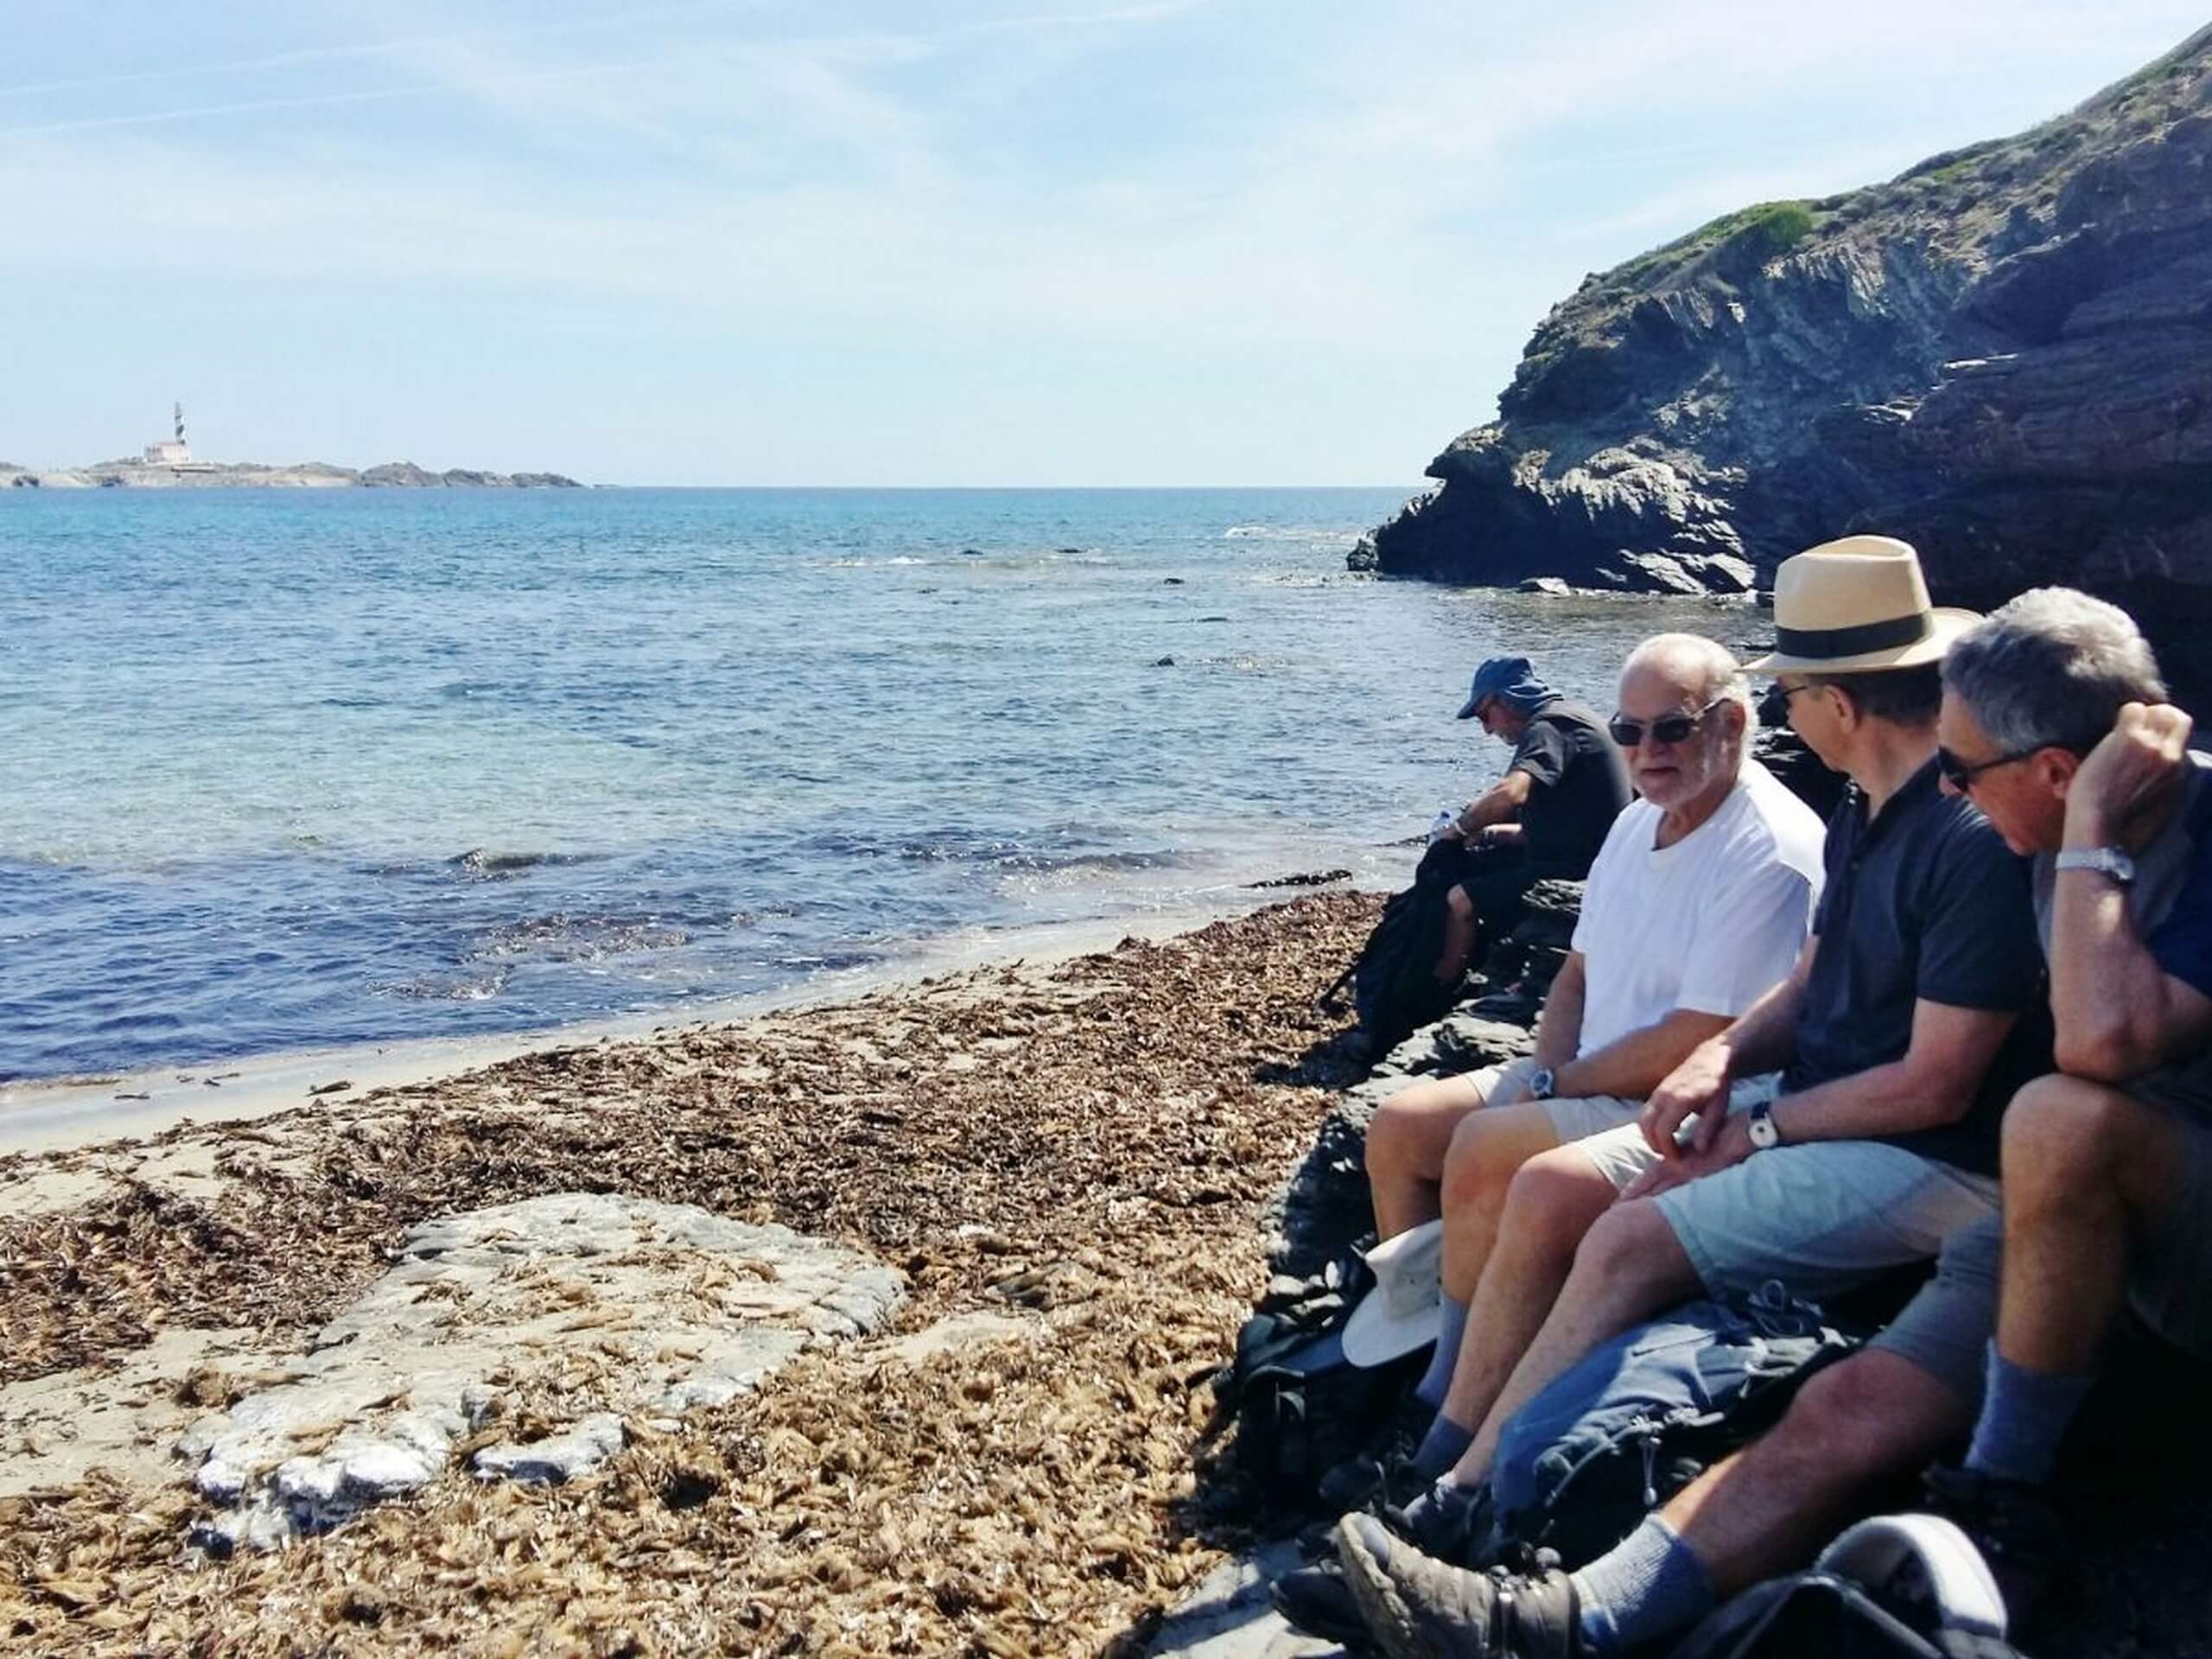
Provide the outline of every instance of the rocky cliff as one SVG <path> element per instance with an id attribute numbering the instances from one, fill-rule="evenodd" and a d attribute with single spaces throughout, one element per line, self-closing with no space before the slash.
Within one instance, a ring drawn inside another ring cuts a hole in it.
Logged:
<path id="1" fill-rule="evenodd" d="M 1427 469 L 1440 484 L 1361 543 L 1356 568 L 1501 585 L 1545 575 L 1622 591 L 1743 591 L 1801 547 L 1856 529 L 1899 534 L 1919 546 L 1942 600 L 1985 606 L 2038 581 L 2086 584 L 2161 616 L 2212 617 L 2212 27 L 2069 114 L 2018 136 L 1933 157 L 1886 183 L 1821 200 L 1759 204 L 1586 281 L 1538 327 L 1493 422 L 1457 438 Z"/>

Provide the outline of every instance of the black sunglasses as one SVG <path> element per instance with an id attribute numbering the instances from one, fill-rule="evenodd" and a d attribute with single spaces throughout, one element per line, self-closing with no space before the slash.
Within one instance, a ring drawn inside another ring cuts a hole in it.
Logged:
<path id="1" fill-rule="evenodd" d="M 2011 753 L 1979 763 L 1967 764 L 1948 750 L 1939 746 L 1935 758 L 1942 778 L 1961 794 L 1967 791 L 1980 775 L 1993 769 L 2024 760 L 2037 753 L 2041 746 Z"/>
<path id="2" fill-rule="evenodd" d="M 1646 722 L 1630 719 L 1618 714 L 1608 722 L 1607 730 L 1613 741 L 1623 749 L 1635 748 L 1645 740 L 1647 733 L 1652 741 L 1668 744 L 1679 743 L 1687 738 L 1708 713 L 1727 699 L 1719 696 L 1694 713 L 1668 715 Z"/>

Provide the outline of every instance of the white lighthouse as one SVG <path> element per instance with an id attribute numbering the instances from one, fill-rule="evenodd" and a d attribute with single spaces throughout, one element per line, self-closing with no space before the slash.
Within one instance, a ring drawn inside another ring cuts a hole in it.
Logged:
<path id="1" fill-rule="evenodd" d="M 180 402 L 174 405 L 174 439 L 147 445 L 144 449 L 144 459 L 149 464 L 176 465 L 191 463 L 193 458 L 186 436 L 185 421 Z"/>

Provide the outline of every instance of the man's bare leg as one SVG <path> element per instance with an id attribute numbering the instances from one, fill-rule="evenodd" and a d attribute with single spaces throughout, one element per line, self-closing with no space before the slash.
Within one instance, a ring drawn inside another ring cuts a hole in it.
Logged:
<path id="1" fill-rule="evenodd" d="M 1462 1342 L 1440 1412 L 1415 1461 L 1424 1474 L 1440 1473 L 1460 1461 L 1466 1446 L 1548 1316 L 1576 1259 L 1577 1248 L 1593 1222 L 1614 1203 L 1615 1188 L 1585 1154 L 1567 1145 L 1525 1161 L 1510 1180 L 1503 1211 L 1491 1232 L 1493 1242 L 1471 1297 L 1465 1326 L 1471 1338 Z"/>
<path id="2" fill-rule="evenodd" d="M 2019 1091 L 2005 1116 L 2002 1156 L 2005 1227 L 2003 1286 L 1997 1338 L 1999 1351 L 2015 1364 L 2045 1372 L 2089 1372 L 2121 1306 L 2130 1236 L 2165 1211 L 2185 1153 L 2173 1127 L 2161 1115 L 2119 1090 L 2063 1075 L 2051 1075 Z"/>
<path id="3" fill-rule="evenodd" d="M 1465 970 L 1472 950 L 1476 929 L 1476 917 L 1472 900 L 1463 886 L 1455 886 L 1447 892 L 1444 936 L 1433 971 L 1436 980 L 1446 985 L 1455 983 Z"/>
<path id="4" fill-rule="evenodd" d="M 1603 1342 L 1699 1290 L 1700 1280 L 1656 1202 L 1640 1199 L 1612 1205 L 1585 1223 L 1587 1228 L 1557 1295 L 1529 1344 L 1486 1406 L 1471 1443 L 1450 1473 L 1453 1484 L 1476 1486 L 1489 1478 L 1502 1426 L 1543 1387 Z M 1503 1267 L 1516 1230 L 1509 1216 L 1492 1271 Z M 1472 1313 L 1469 1322 L 1482 1339 L 1467 1346 L 1469 1354 L 1487 1345 L 1488 1332 L 1475 1326 Z M 1605 1185 L 1611 1203 L 1611 1185 L 1591 1166 L 1591 1174 Z M 1454 1395 L 1446 1397 L 1447 1412 L 1458 1403 L 1456 1376 Z M 1580 1218 L 1571 1211 L 1559 1220 L 1568 1224 Z M 1476 1390 L 1470 1389 L 1469 1408 L 1477 1403 Z"/>
<path id="5" fill-rule="evenodd" d="M 1514 1179 L 1523 1166 L 1561 1146 L 1549 1114 L 1541 1104 L 1531 1103 L 1492 1108 L 1461 1119 L 1450 1141 L 1441 1175 L 1441 1208 L 1445 1226 L 1442 1251 L 1442 1285 L 1445 1294 L 1463 1303 L 1471 1302 L 1493 1249 Z"/>
<path id="6" fill-rule="evenodd" d="M 1485 1104 L 1473 1073 L 1459 1077 L 1423 1080 L 1388 1097 L 1376 1112 L 1365 1140 L 1365 1163 L 1379 1237 L 1388 1238 L 1438 1218 L 1441 1213 L 1440 1184 L 1453 1135 L 1462 1121 Z"/>
<path id="7" fill-rule="evenodd" d="M 1585 1640 L 1599 1653 L 1611 1652 L 1679 1634 L 1718 1603 L 1752 1584 L 1802 1567 L 1887 1484 L 1917 1470 L 1963 1433 L 1972 1414 L 1968 1402 L 1921 1367 L 1899 1355 L 1872 1348 L 1812 1378 L 1774 1429 L 1744 1451 L 1705 1472 L 1618 1546 L 1573 1575 Z"/>
<path id="8" fill-rule="evenodd" d="M 1463 1118 L 1452 1135 L 1444 1167 L 1440 1197 L 1444 1220 L 1439 1330 L 1429 1364 L 1414 1390 L 1415 1397 L 1433 1408 L 1444 1406 L 1470 1321 L 1471 1301 L 1492 1246 L 1514 1176 L 1529 1160 L 1557 1148 L 1559 1141 L 1544 1106 L 1530 1103 L 1490 1107 Z M 1447 1418 L 1432 1425 L 1432 1433 L 1415 1455 L 1416 1465 L 1426 1476 L 1443 1472 L 1464 1449 L 1468 1430 Z"/>
<path id="9" fill-rule="evenodd" d="M 2100 1352 L 2121 1310 L 2131 1243 L 2173 1204 L 2187 1151 L 2174 1124 L 2117 1089 L 2055 1074 L 2022 1089 L 2005 1112 L 2002 1154 L 2005 1230 L 2002 1294 L 1985 1404 L 1965 1465 L 1975 1474 L 2035 1485 L 2047 1478 L 2065 1432 L 2094 1382 Z"/>

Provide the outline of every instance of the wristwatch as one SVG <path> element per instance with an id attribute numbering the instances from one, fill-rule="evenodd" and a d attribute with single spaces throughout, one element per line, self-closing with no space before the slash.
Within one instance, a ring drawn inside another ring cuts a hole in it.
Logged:
<path id="1" fill-rule="evenodd" d="M 1771 1101 L 1761 1101 L 1751 1108 L 1747 1116 L 1747 1133 L 1754 1150 L 1770 1149 L 1782 1144 L 1779 1128 L 1774 1119 Z"/>
<path id="2" fill-rule="evenodd" d="M 2091 870 L 2106 876 L 2122 888 L 2132 885 L 2137 876 L 2134 861 L 2124 850 L 2112 845 L 2087 849 L 2069 849 L 2060 851 L 2056 856 L 2055 868 L 2057 871 L 2078 869 Z"/>
<path id="3" fill-rule="evenodd" d="M 1555 1070 L 1548 1066 L 1542 1066 L 1536 1069 L 1529 1077 L 1526 1085 L 1528 1094 L 1531 1099 L 1537 1101 L 1549 1100 L 1554 1097 L 1556 1084 Z"/>

